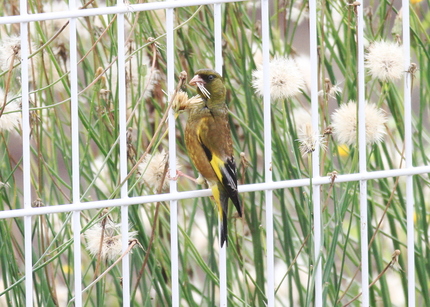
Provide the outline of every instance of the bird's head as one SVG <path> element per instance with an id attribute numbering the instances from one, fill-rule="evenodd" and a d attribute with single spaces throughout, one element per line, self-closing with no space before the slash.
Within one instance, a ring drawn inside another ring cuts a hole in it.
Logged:
<path id="1" fill-rule="evenodd" d="M 224 84 L 223 79 L 220 74 L 213 70 L 209 69 L 201 69 L 196 71 L 194 76 L 189 83 L 191 85 L 196 85 L 198 94 L 204 99 L 208 101 L 215 102 L 224 102 L 225 100 L 226 90 Z"/>

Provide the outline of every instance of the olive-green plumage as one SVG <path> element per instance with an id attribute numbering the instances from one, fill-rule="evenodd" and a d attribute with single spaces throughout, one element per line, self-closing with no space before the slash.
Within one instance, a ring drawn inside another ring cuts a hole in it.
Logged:
<path id="1" fill-rule="evenodd" d="M 237 210 L 240 216 L 242 216 L 242 210 L 237 188 L 237 183 L 236 166 L 233 155 L 233 150 L 230 126 L 228 120 L 228 109 L 225 102 L 226 90 L 221 76 L 213 70 L 207 69 L 203 69 L 197 71 L 190 83 L 192 85 L 197 85 L 197 92 L 203 98 L 203 103 L 191 108 L 185 131 L 185 143 L 190 157 L 195 166 L 202 176 L 207 180 L 210 185 L 222 219 L 221 247 L 227 239 L 227 222 L 228 200 L 231 199 Z"/>

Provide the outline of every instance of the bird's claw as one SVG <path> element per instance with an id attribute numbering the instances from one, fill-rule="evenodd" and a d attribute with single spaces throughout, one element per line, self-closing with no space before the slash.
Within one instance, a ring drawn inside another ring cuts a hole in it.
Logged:
<path id="1" fill-rule="evenodd" d="M 204 177 L 200 174 L 199 173 L 198 179 L 197 177 L 194 181 L 198 184 L 201 185 L 205 184 L 206 181 Z"/>
<path id="2" fill-rule="evenodd" d="M 200 185 L 204 184 L 205 182 L 205 180 L 201 175 L 196 179 L 186 174 L 179 170 L 176 170 L 176 175 L 177 176 L 171 177 L 169 173 L 168 176 L 167 176 L 169 180 L 174 180 L 174 181 L 178 180 L 179 177 L 183 177 L 187 178 L 196 183 Z"/>
<path id="3" fill-rule="evenodd" d="M 178 170 L 176 170 L 176 176 L 172 177 L 170 174 L 170 172 L 168 172 L 167 177 L 168 181 L 169 180 L 177 181 L 178 179 L 183 173 Z"/>

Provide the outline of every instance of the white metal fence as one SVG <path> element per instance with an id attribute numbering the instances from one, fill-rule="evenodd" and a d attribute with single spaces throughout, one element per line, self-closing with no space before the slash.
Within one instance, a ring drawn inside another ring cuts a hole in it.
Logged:
<path id="1" fill-rule="evenodd" d="M 224 4 L 235 0 L 185 0 L 129 4 L 119 0 L 116 6 L 79 9 L 75 0 L 69 0 L 69 11 L 32 14 L 27 14 L 29 2 L 20 0 L 20 15 L 0 17 L 0 25 L 19 24 L 21 44 L 22 122 L 22 136 L 23 208 L 0 211 L 0 219 L 24 218 L 25 270 L 25 290 L 26 306 L 34 306 L 34 274 L 32 224 L 36 215 L 72 212 L 74 266 L 73 270 L 75 306 L 83 306 L 82 294 L 81 241 L 81 210 L 121 207 L 121 227 L 123 252 L 128 249 L 129 206 L 154 202 L 169 202 L 171 212 L 178 212 L 178 201 L 185 199 L 211 196 L 210 190 L 202 190 L 178 192 L 176 181 L 170 180 L 170 193 L 132 197 L 128 197 L 127 174 L 127 151 L 126 78 L 125 71 L 126 59 L 124 21 L 126 15 L 141 11 L 160 9 L 166 10 L 167 93 L 173 93 L 175 86 L 175 58 L 174 13 L 177 8 L 188 6 L 204 5 L 213 6 L 214 27 L 215 70 L 222 72 L 223 63 L 222 42 L 222 24 Z M 72 187 L 73 195 L 71 203 L 37 207 L 31 207 L 34 200 L 31 181 L 31 136 L 29 94 L 29 60 L 28 23 L 52 19 L 70 19 L 70 90 L 72 149 Z M 121 198 L 106 200 L 81 201 L 80 180 L 79 136 L 78 95 L 77 17 L 117 14 L 119 127 L 120 165 L 121 190 Z M 368 238 L 368 203 L 367 192 L 369 180 L 402 176 L 406 178 L 407 240 L 408 306 L 415 306 L 414 215 L 413 176 L 430 172 L 430 165 L 412 165 L 412 141 L 411 96 L 410 92 L 411 82 L 410 74 L 404 74 L 404 112 L 405 168 L 369 172 L 367 168 L 366 137 L 364 120 L 365 92 L 364 40 L 363 29 L 363 5 L 356 6 L 358 19 L 358 79 L 359 93 L 358 97 L 359 139 L 359 172 L 350 174 L 340 174 L 335 178 L 336 183 L 356 181 L 360 183 L 360 202 L 361 238 Z M 266 210 L 266 293 L 268 306 L 275 306 L 275 275 L 274 258 L 275 250 L 273 220 L 273 190 L 313 185 L 314 245 L 315 255 L 314 306 L 324 306 L 323 293 L 322 268 L 320 255 L 322 240 L 321 207 L 320 186 L 331 184 L 331 177 L 320 174 L 320 157 L 318 149 L 312 155 L 312 179 L 296 179 L 277 181 L 272 180 L 272 146 L 270 80 L 267 76 L 264 80 L 264 182 L 244 184 L 239 187 L 240 193 L 264 191 Z M 170 214 L 171 264 L 171 298 L 173 306 L 181 306 L 178 254 L 178 220 L 176 214 Z M 269 16 L 271 1 L 261 0 L 261 22 L 263 74 L 269 76 L 271 22 Z M 318 67 L 317 16 L 317 1 L 309 0 L 310 55 L 311 67 Z M 219 306 L 226 306 L 228 301 L 227 256 L 225 247 L 220 250 L 219 267 Z M 171 109 L 168 118 L 170 170 L 170 177 L 176 176 L 176 129 L 174 113 Z M 402 0 L 403 14 L 403 42 L 405 58 L 404 71 L 410 68 L 409 0 Z M 130 306 L 130 257 L 128 253 L 122 260 L 122 280 L 123 306 Z M 312 124 L 315 130 L 319 130 L 318 76 L 313 72 L 311 85 Z M 361 239 L 361 280 L 369 281 L 368 240 Z M 369 288 L 363 285 L 361 306 L 369 306 Z"/>

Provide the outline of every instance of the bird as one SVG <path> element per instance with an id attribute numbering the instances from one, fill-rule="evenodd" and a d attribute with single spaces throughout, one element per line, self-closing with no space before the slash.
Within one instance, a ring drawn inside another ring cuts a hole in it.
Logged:
<path id="1" fill-rule="evenodd" d="M 212 190 L 214 198 L 218 208 L 221 222 L 221 248 L 227 241 L 227 223 L 228 203 L 230 199 L 237 210 L 240 217 L 242 217 L 242 205 L 239 196 L 237 184 L 237 172 L 235 160 L 233 154 L 233 146 L 230 126 L 228 119 L 228 108 L 226 102 L 226 90 L 222 76 L 214 70 L 210 69 L 201 69 L 196 71 L 194 77 L 190 80 L 189 84 L 193 86 L 197 86 L 197 93 L 201 96 L 202 102 L 192 107 L 189 111 L 189 116 L 186 124 L 185 133 L 185 144 L 189 156 L 198 171 L 208 183 Z"/>

